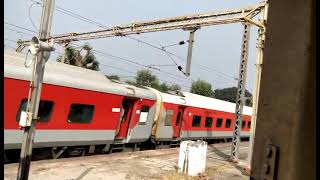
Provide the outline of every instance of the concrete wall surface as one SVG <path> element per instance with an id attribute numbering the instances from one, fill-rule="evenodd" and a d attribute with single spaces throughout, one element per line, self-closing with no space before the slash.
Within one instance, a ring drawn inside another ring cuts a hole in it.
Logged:
<path id="1" fill-rule="evenodd" d="M 282 180 L 289 180 L 316 179 L 316 153 L 315 149 L 316 145 L 316 109 L 315 105 L 316 99 L 316 84 L 315 34 L 315 0 L 270 0 L 267 26 L 266 41 L 264 52 L 264 58 L 262 68 L 260 92 L 258 113 L 257 116 L 256 135 L 254 143 L 253 157 L 251 166 L 252 170 L 250 179 L 260 180 L 266 170 L 264 166 L 265 150 L 265 146 L 268 142 L 279 148 L 278 160 L 275 164 L 277 165 L 275 179 Z"/>

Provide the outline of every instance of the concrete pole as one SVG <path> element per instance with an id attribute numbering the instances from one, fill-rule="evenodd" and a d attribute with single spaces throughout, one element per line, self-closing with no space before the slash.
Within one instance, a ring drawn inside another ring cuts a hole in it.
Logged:
<path id="1" fill-rule="evenodd" d="M 46 52 L 40 51 L 37 55 L 37 60 L 33 63 L 36 63 L 35 69 L 32 71 L 36 73 L 32 77 L 31 87 L 30 88 L 31 95 L 30 104 L 28 105 L 27 112 L 32 112 L 32 119 L 30 127 L 24 127 L 23 140 L 21 150 L 17 180 L 27 180 L 29 176 L 29 172 L 32 154 L 32 147 L 34 139 L 35 129 L 36 120 L 38 119 L 38 111 L 40 100 L 41 91 L 46 60 L 49 58 L 50 52 Z M 51 29 L 52 18 L 54 6 L 54 0 L 44 0 L 39 34 L 39 39 L 41 40 L 49 38 Z"/>

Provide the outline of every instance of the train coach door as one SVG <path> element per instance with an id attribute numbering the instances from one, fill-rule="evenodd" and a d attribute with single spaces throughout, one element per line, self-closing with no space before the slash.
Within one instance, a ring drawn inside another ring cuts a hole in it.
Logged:
<path id="1" fill-rule="evenodd" d="M 182 122 L 184 111 L 184 107 L 179 106 L 181 107 L 178 108 L 178 112 L 176 118 L 176 119 L 173 125 L 173 138 L 179 138 L 180 136 L 180 134 Z"/>
<path id="2" fill-rule="evenodd" d="M 131 117 L 132 117 L 132 113 L 135 102 L 135 100 L 133 99 L 124 99 L 122 105 L 119 122 L 116 138 L 119 139 L 125 139 L 127 135 L 128 130 Z"/>

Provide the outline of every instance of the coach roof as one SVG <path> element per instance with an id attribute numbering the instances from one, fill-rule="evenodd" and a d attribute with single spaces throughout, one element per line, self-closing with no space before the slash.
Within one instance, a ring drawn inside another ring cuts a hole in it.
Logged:
<path id="1" fill-rule="evenodd" d="M 213 98 L 203 96 L 187 92 L 181 92 L 181 95 L 173 95 L 165 93 L 162 93 L 163 102 L 171 103 L 176 104 L 201 108 L 208 109 L 212 109 L 225 112 L 234 113 L 235 111 L 235 103 L 233 103 Z M 243 110 L 243 114 L 251 116 L 252 114 L 252 108 L 244 105 Z"/>
<path id="2" fill-rule="evenodd" d="M 75 88 L 94 91 L 99 92 L 103 92 L 122 95 L 127 96 L 132 96 L 141 98 L 152 99 L 156 99 L 156 95 L 151 91 L 145 88 L 139 88 L 134 86 L 118 83 L 112 82 L 101 72 L 78 67 L 56 62 L 51 60 L 49 60 L 46 64 L 44 76 L 44 83 L 62 86 Z M 27 68 L 24 66 L 25 56 L 24 54 L 14 52 L 10 51 L 4 51 L 4 76 L 10 78 L 31 81 L 32 67 Z M 133 89 L 136 95 L 129 94 L 127 93 Z"/>

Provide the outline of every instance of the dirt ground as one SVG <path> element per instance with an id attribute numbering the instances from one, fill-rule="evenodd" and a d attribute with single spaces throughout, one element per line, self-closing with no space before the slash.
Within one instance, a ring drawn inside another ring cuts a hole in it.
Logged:
<path id="1" fill-rule="evenodd" d="M 206 168 L 205 172 L 196 177 L 188 177 L 187 175 L 177 173 L 177 169 L 179 148 L 164 149 L 133 152 L 117 153 L 102 155 L 87 156 L 83 157 L 36 161 L 31 163 L 30 180 L 97 180 L 101 179 L 132 180 L 147 180 L 154 179 L 169 180 L 192 179 L 205 180 L 209 179 L 222 180 L 247 180 L 250 178 L 242 174 L 242 170 L 240 166 L 228 161 L 232 144 L 214 144 L 208 145 Z M 18 167 L 17 163 L 4 165 L 4 180 L 15 180 Z M 240 159 L 245 162 L 247 154 L 248 142 L 242 142 L 240 148 Z"/>

